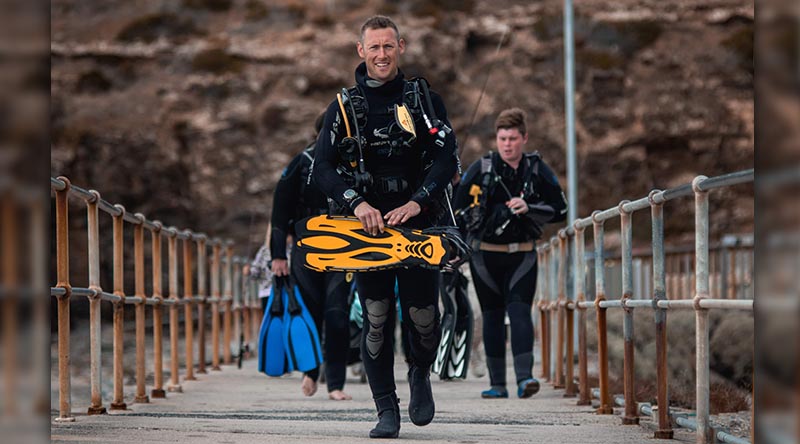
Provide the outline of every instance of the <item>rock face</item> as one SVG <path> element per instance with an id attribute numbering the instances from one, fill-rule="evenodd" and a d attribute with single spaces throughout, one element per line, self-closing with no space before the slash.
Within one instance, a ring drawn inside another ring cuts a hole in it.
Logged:
<path id="1" fill-rule="evenodd" d="M 70 176 L 76 185 L 99 189 L 105 198 L 170 224 L 230 236 L 238 242 L 238 253 L 254 252 L 268 221 L 275 182 L 287 162 L 313 138 L 313 121 L 342 87 L 352 84 L 352 70 L 359 61 L 354 46 L 360 22 L 373 13 L 390 14 L 398 23 L 409 47 L 400 64 L 408 75 L 424 75 L 445 100 L 460 143 L 465 167 L 493 146 L 493 122 L 499 110 L 516 105 L 528 111 L 531 150 L 536 148 L 566 183 L 561 1 L 405 1 L 185 0 L 181 2 L 57 0 L 52 4 L 52 174 Z M 687 182 L 696 174 L 714 175 L 753 167 L 753 2 L 741 0 L 705 2 L 640 0 L 592 0 L 579 3 L 575 12 L 577 134 L 580 176 L 580 215 L 615 205 L 622 199 L 643 197 L 653 188 L 667 188 Z M 752 188 L 741 187 L 712 195 L 712 234 L 737 233 L 753 230 Z M 693 209 L 690 200 L 667 206 L 669 236 L 691 234 Z M 636 235 L 649 239 L 649 221 L 640 220 Z M 475 117 L 471 122 L 487 73 L 490 77 Z"/>

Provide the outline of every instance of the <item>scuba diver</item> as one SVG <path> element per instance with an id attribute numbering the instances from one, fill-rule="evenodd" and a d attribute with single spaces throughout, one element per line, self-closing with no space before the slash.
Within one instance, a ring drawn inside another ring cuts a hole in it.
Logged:
<path id="1" fill-rule="evenodd" d="M 356 49 L 363 61 L 355 70 L 356 85 L 341 92 L 329 106 L 318 142 L 312 177 L 327 196 L 334 215 L 355 215 L 369 237 L 379 241 L 386 225 L 422 229 L 436 226 L 447 206 L 444 201 L 450 180 L 459 168 L 455 135 L 450 128 L 444 104 L 439 95 L 430 91 L 424 79 L 406 79 L 398 65 L 407 45 L 393 21 L 385 16 L 373 16 L 362 25 Z M 394 376 L 393 335 L 396 317 L 394 287 L 397 280 L 402 317 L 410 326 L 410 358 L 408 376 L 410 386 L 409 417 L 416 426 L 424 426 L 432 421 L 436 410 L 430 384 L 430 371 L 440 338 L 438 299 L 440 272 L 438 268 L 417 266 L 355 272 L 355 280 L 363 309 L 362 357 L 378 415 L 378 425 L 368 434 L 372 438 L 396 438 L 400 433 L 400 411 Z"/>
<path id="2" fill-rule="evenodd" d="M 304 218 L 326 213 L 328 208 L 326 197 L 309 178 L 316 145 L 312 143 L 291 161 L 284 171 L 275 189 L 271 221 L 272 231 L 270 239 L 271 271 L 276 277 L 284 277 L 290 274 L 313 318 L 317 330 L 323 338 L 325 380 L 330 400 L 351 400 L 351 396 L 343 391 L 345 382 L 349 340 L 348 300 L 350 285 L 343 272 L 317 272 L 306 267 L 292 254 L 291 261 L 287 261 L 287 235 L 294 239 L 294 223 Z M 320 373 L 320 368 L 305 372 L 302 383 L 302 391 L 307 397 L 315 394 Z M 315 128 L 318 135 L 324 117 L 323 113 L 316 119 Z"/>
<path id="3" fill-rule="evenodd" d="M 460 225 L 474 251 L 470 261 L 470 269 L 481 308 L 484 346 L 491 387 L 480 395 L 484 398 L 507 398 L 504 320 L 506 313 L 510 321 L 511 345 L 518 398 L 528 398 L 539 391 L 539 382 L 532 376 L 534 332 L 531 311 L 536 286 L 537 270 L 535 242 L 541 235 L 544 224 L 566 220 L 567 203 L 556 176 L 537 153 L 523 153 L 528 139 L 525 112 L 518 108 L 502 110 L 495 123 L 497 152 L 490 152 L 472 164 L 465 173 L 455 197 L 454 202 Z"/>

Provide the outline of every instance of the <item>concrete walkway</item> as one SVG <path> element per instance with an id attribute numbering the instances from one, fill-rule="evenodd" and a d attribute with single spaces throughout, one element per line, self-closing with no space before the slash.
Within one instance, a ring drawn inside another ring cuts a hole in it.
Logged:
<path id="1" fill-rule="evenodd" d="M 87 416 L 79 412 L 85 406 L 74 406 L 77 420 L 73 423 L 51 423 L 51 442 L 88 443 L 282 443 L 338 443 L 377 442 L 367 437 L 376 420 L 368 386 L 348 373 L 347 391 L 354 397 L 353 401 L 335 402 L 328 399 L 324 386 L 314 397 L 306 398 L 300 393 L 300 373 L 278 378 L 269 378 L 256 372 L 256 361 L 250 358 L 240 370 L 233 366 L 225 366 L 222 371 L 199 376 L 197 381 L 182 381 L 184 393 L 168 393 L 167 399 L 151 400 L 151 404 L 129 404 L 129 411 L 99 416 Z M 619 416 L 600 416 L 593 414 L 591 408 L 575 406 L 575 399 L 563 399 L 561 390 L 554 390 L 545 383 L 541 392 L 530 399 L 521 400 L 514 397 L 504 400 L 481 400 L 478 393 L 489 385 L 487 376 L 454 382 L 442 382 L 434 375 L 433 386 L 437 412 L 433 423 L 425 427 L 415 427 L 407 416 L 408 386 L 405 380 L 405 363 L 398 358 L 395 373 L 401 405 L 402 424 L 400 438 L 405 442 L 448 443 L 593 443 L 692 442 L 691 434 L 676 431 L 676 441 L 654 440 L 648 426 L 621 426 Z M 135 387 L 126 387 L 125 394 L 132 394 Z"/>

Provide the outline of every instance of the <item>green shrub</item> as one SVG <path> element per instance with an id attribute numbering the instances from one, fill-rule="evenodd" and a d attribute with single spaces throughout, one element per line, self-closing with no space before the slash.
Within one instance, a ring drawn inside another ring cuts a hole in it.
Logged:
<path id="1" fill-rule="evenodd" d="M 205 71 L 217 74 L 222 74 L 228 72 L 237 73 L 242 70 L 242 61 L 229 54 L 223 48 L 212 48 L 200 52 L 196 54 L 192 61 L 192 67 L 196 70 Z"/>

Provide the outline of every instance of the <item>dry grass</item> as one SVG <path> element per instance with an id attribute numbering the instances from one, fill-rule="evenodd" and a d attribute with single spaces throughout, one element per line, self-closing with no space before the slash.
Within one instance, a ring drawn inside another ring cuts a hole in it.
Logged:
<path id="1" fill-rule="evenodd" d="M 713 312 L 710 318 L 710 344 L 711 348 L 710 363 L 712 377 L 710 401 L 712 413 L 734 412 L 748 409 L 753 367 L 753 326 L 752 315 L 732 312 L 725 314 Z M 667 331 L 668 339 L 668 388 L 670 405 L 690 409 L 695 408 L 695 320 L 693 312 L 672 311 L 668 315 Z M 652 310 L 638 310 L 634 317 L 636 400 L 656 403 L 655 329 Z M 609 383 L 611 394 L 623 393 L 623 360 L 622 311 L 609 309 L 607 323 L 609 358 Z M 589 316 L 587 341 L 590 355 L 590 373 L 595 373 L 597 355 L 596 317 Z M 591 384 L 597 385 L 596 375 L 592 375 Z"/>

